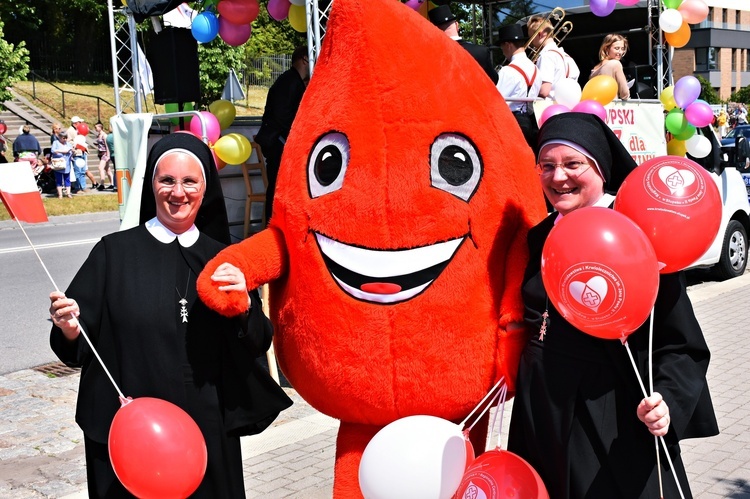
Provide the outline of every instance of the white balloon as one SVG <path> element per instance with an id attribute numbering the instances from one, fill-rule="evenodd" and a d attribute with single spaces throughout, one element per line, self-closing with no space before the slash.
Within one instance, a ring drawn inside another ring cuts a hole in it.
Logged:
<path id="1" fill-rule="evenodd" d="M 306 0 L 290 0 L 290 3 L 294 5 L 300 6 L 304 6 L 306 2 Z"/>
<path id="2" fill-rule="evenodd" d="M 659 25 L 662 30 L 667 33 L 673 33 L 679 30 L 683 22 L 682 14 L 676 9 L 665 9 L 661 14 L 659 18 Z"/>
<path id="3" fill-rule="evenodd" d="M 365 499 L 450 499 L 459 487 L 466 467 L 466 446 L 460 427 L 452 422 L 434 416 L 418 415 L 396 420 L 379 431 L 368 444 L 362 456 L 359 471 L 359 483 Z"/>
<path id="4" fill-rule="evenodd" d="M 703 158 L 709 155 L 712 149 L 711 141 L 706 136 L 695 134 L 685 141 L 687 152 L 691 155 L 697 158 Z"/>
<path id="5" fill-rule="evenodd" d="M 570 78 L 563 78 L 556 83 L 553 88 L 554 92 L 554 99 L 557 104 L 561 104 L 571 109 L 581 101 L 582 90 L 579 84 L 574 80 Z"/>

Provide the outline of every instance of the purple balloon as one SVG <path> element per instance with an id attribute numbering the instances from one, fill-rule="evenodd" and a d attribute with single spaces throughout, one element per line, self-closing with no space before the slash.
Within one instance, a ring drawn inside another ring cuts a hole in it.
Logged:
<path id="1" fill-rule="evenodd" d="M 678 107 L 684 110 L 697 99 L 701 91 L 701 86 L 699 81 L 695 76 L 688 75 L 679 79 L 674 86 L 673 96 Z"/>
<path id="2" fill-rule="evenodd" d="M 710 125 L 713 121 L 713 111 L 708 103 L 702 100 L 696 100 L 686 108 L 684 113 L 686 118 L 689 123 L 699 128 Z"/>
<path id="3" fill-rule="evenodd" d="M 226 44 L 235 47 L 243 44 L 247 42 L 251 35 L 251 24 L 237 25 L 225 20 L 222 15 L 219 19 L 219 35 Z"/>
<path id="4" fill-rule="evenodd" d="M 289 0 L 269 0 L 267 7 L 268 12 L 271 17 L 277 21 L 281 21 L 287 18 L 291 4 Z"/>
<path id="5" fill-rule="evenodd" d="M 616 0 L 590 0 L 590 6 L 591 12 L 595 15 L 599 17 L 603 17 L 607 16 L 613 12 L 616 4 Z"/>
<path id="6" fill-rule="evenodd" d="M 553 104 L 545 108 L 540 117 L 539 122 L 539 126 L 541 127 L 547 119 L 558 114 L 566 113 L 571 110 L 565 106 L 561 104 Z"/>
<path id="7" fill-rule="evenodd" d="M 597 101 L 593 100 L 583 100 L 573 107 L 571 111 L 591 114 L 598 116 L 601 120 L 606 122 L 606 111 L 603 105 Z"/>
<path id="8" fill-rule="evenodd" d="M 408 0 L 405 2 L 406 6 L 407 6 L 414 10 L 418 10 L 420 6 L 424 3 L 425 0 Z"/>

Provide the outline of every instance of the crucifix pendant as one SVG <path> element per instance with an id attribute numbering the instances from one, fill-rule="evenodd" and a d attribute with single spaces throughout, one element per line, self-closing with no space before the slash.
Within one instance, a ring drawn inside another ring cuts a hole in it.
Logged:
<path id="1" fill-rule="evenodd" d="M 187 323 L 188 321 L 188 311 L 186 307 L 187 303 L 188 303 L 186 299 L 182 298 L 183 299 L 180 299 L 178 303 L 181 304 L 180 315 L 182 319 L 182 323 Z"/>
<path id="2" fill-rule="evenodd" d="M 539 332 L 539 341 L 543 341 L 546 333 L 548 318 L 549 315 L 547 310 L 546 309 L 542 315 L 542 317 L 543 321 Z"/>

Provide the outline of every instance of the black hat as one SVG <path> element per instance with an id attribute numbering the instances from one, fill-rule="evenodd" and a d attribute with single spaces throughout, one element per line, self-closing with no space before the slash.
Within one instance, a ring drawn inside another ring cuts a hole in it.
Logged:
<path id="1" fill-rule="evenodd" d="M 605 181 L 605 191 L 614 194 L 622 184 L 626 177 L 637 165 L 628 151 L 608 126 L 598 116 L 588 113 L 566 112 L 548 118 L 539 131 L 537 142 L 538 146 L 536 150 L 537 157 L 542 148 L 548 143 L 558 141 L 565 141 L 577 145 L 586 150 L 597 163 Z"/>
<path id="2" fill-rule="evenodd" d="M 510 25 L 503 26 L 499 28 L 498 33 L 497 42 L 515 41 L 525 41 L 529 38 L 523 25 L 517 24 L 508 24 Z"/>
<path id="3" fill-rule="evenodd" d="M 456 18 L 451 11 L 449 5 L 440 5 L 435 8 L 429 11 L 428 14 L 430 20 L 434 25 L 439 26 L 447 22 L 455 20 Z"/>
<path id="4" fill-rule="evenodd" d="M 195 136 L 187 133 L 174 133 L 164 137 L 154 144 L 148 156 L 141 197 L 140 220 L 141 225 L 156 216 L 156 204 L 152 181 L 154 174 L 157 160 L 167 152 L 174 149 L 184 149 L 194 154 L 200 161 L 206 177 L 206 190 L 194 224 L 201 232 L 214 239 L 230 245 L 230 238 L 227 214 L 218 171 L 212 154 L 208 146 Z"/>

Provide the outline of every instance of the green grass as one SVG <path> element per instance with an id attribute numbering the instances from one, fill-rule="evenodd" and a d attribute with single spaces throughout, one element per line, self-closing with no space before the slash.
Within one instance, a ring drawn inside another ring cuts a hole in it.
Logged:
<path id="1" fill-rule="evenodd" d="M 115 211 L 118 210 L 118 198 L 116 194 L 112 193 L 104 194 L 75 194 L 72 199 L 68 198 L 59 199 L 55 197 L 47 197 L 43 194 L 43 202 L 48 216 L 68 215 L 97 212 Z M 9 220 L 10 217 L 4 205 L 0 205 L 0 221 Z"/>

